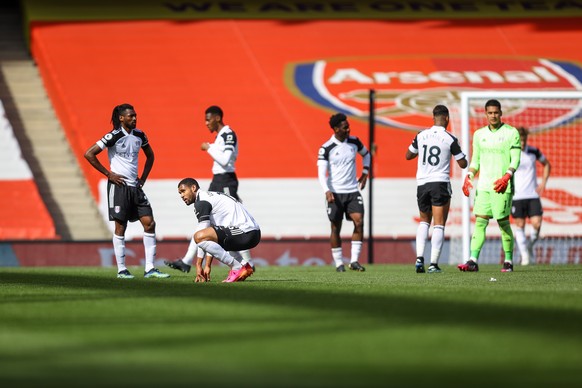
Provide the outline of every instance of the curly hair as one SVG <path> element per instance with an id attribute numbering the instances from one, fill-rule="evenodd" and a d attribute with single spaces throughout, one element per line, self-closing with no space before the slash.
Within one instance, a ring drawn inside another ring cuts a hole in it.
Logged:
<path id="1" fill-rule="evenodd" d="M 332 129 L 336 128 L 341 122 L 347 120 L 347 118 L 345 114 L 341 113 L 337 113 L 337 114 L 332 115 L 329 120 L 329 124 Z"/>

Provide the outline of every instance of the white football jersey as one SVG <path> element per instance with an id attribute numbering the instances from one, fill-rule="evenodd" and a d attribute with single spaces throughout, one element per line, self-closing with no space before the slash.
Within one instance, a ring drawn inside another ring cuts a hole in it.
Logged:
<path id="1" fill-rule="evenodd" d="M 212 168 L 213 174 L 219 174 L 235 172 L 235 164 L 238 154 L 238 146 L 237 137 L 234 131 L 226 124 L 217 134 L 214 143 L 210 144 L 208 152 L 214 160 Z M 220 160 L 223 163 L 219 163 Z"/>
<path id="2" fill-rule="evenodd" d="M 409 147 L 409 151 L 418 155 L 418 164 L 416 177 L 418 186 L 431 182 L 450 182 L 450 168 L 451 156 L 454 156 L 455 160 L 459 160 L 466 157 L 462 151 L 456 137 L 447 131 L 444 127 L 438 126 L 433 126 L 420 132 L 415 137 Z"/>
<path id="3" fill-rule="evenodd" d="M 96 143 L 102 150 L 107 146 L 111 172 L 125 176 L 125 181 L 128 186 L 136 186 L 138 175 L 138 158 L 140 149 L 149 144 L 147 137 L 142 130 L 134 129 L 129 133 L 122 127 L 106 134 Z"/>
<path id="4" fill-rule="evenodd" d="M 537 185 L 537 176 L 536 161 L 545 162 L 546 158 L 538 148 L 532 146 L 526 145 L 524 150 L 521 153 L 520 165 L 514 174 L 514 184 L 515 190 L 513 199 L 515 200 L 539 198 L 539 195 L 536 191 Z"/>
<path id="5" fill-rule="evenodd" d="M 205 191 L 199 190 L 194 203 L 195 213 L 199 222 L 209 221 L 212 226 L 235 227 L 240 229 L 245 233 L 252 230 L 260 230 L 259 225 L 249 212 L 244 207 L 240 202 L 227 194 L 220 192 Z"/>
<path id="6" fill-rule="evenodd" d="M 334 193 L 352 193 L 358 191 L 358 181 L 356 175 L 356 154 L 358 153 L 364 157 L 364 168 L 369 168 L 370 158 L 368 151 L 358 137 L 350 136 L 342 143 L 333 136 L 319 149 L 317 166 L 326 166 L 327 176 L 327 185 L 330 191 Z"/>

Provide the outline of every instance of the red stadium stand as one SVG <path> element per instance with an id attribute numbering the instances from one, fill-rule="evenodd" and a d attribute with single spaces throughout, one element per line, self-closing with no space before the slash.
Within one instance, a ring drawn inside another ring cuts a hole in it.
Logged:
<path id="1" fill-rule="evenodd" d="M 0 230 L 0 240 L 39 239 L 58 239 L 55 230 L 54 223 L 40 195 L 36 184 L 33 179 L 31 172 L 26 162 L 21 155 L 20 147 L 15 139 L 12 127 L 5 115 L 3 104 L 0 100 Z"/>
<path id="2" fill-rule="evenodd" d="M 2 216 L 0 219 L 0 240 L 39 239 L 57 239 L 60 237 L 55 234 L 54 223 L 42 199 L 39 194 L 36 184 L 31 178 L 27 180 L 0 180 L 0 213 Z"/>

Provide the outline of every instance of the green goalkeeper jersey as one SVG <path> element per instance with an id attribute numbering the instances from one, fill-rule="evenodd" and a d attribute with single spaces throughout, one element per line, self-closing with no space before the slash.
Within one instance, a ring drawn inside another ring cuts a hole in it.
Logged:
<path id="1" fill-rule="evenodd" d="M 513 127 L 504 123 L 499 128 L 493 131 L 488 126 L 478 129 L 473 136 L 473 152 L 470 167 L 479 172 L 477 190 L 486 191 L 493 191 L 494 182 L 502 177 L 510 167 L 516 170 L 519 166 L 521 153 L 521 144 L 519 132 Z M 506 192 L 513 192 L 513 185 L 509 185 Z"/>

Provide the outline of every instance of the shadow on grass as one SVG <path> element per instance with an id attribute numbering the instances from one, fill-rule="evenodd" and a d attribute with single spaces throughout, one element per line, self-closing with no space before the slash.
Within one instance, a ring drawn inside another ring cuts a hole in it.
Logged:
<path id="1" fill-rule="evenodd" d="M 121 321 L 118 316 L 104 317 L 92 323 L 93 316 L 85 318 L 69 317 L 62 331 L 99 330 L 99 326 L 112 327 L 111 341 L 74 341 L 55 347 L 38 348 L 35 352 L 16 352 L 0 356 L 0 381 L 3 386 L 191 386 L 195 384 L 216 387 L 237 385 L 243 387 L 304 387 L 399 386 L 529 386 L 571 386 L 579 374 L 561 361 L 537 370 L 531 366 L 505 365 L 491 370 L 491 364 L 467 368 L 454 364 L 440 370 L 418 371 L 423 359 L 447 357 L 443 355 L 418 354 L 419 365 L 397 366 L 368 361 L 336 359 L 347 354 L 362 357 L 357 349 L 329 356 L 328 360 L 301 364 L 303 355 L 333 341 L 332 333 L 354 347 L 358 330 L 372 333 L 389 328 L 417 327 L 420 334 L 427 323 L 451 328 L 467 335 L 469 327 L 477 332 L 510 329 L 540 337 L 554 336 L 559 343 L 580 341 L 579 326 L 582 316 L 580 311 L 544 307 L 532 308 L 470 301 L 442 301 L 436 296 L 415 296 L 387 294 L 367 294 L 362 290 L 338 290 L 329 285 L 319 288 L 312 283 L 303 285 L 291 277 L 284 283 L 294 285 L 285 289 L 271 288 L 275 281 L 226 285 L 218 282 L 195 286 L 189 281 L 148 280 L 120 281 L 114 278 L 81 274 L 25 272 L 0 273 L 0 284 L 22 285 L 24 289 L 39 286 L 39 293 L 4 296 L 0 305 L 22 304 L 24 311 L 29 303 L 90 301 L 153 298 L 182 300 L 186 311 L 191 300 L 230 303 L 235 301 L 245 305 L 288 307 L 287 312 L 270 317 L 236 316 L 216 317 L 190 312 L 183 315 L 178 312 L 169 317 L 162 314 L 124 314 Z M 157 337 L 154 341 L 140 341 L 133 338 L 116 338 L 115 327 L 120 324 L 131 327 L 153 327 Z M 475 338 L 459 339 L 453 347 L 470 361 L 492 345 L 472 342 Z M 398 343 L 391 347 L 389 339 L 378 337 L 378 357 L 385 355 L 392 360 L 400 350 Z M 261 350 L 288 338 L 297 339 L 278 356 L 260 355 Z M 270 356 L 279 360 L 263 370 L 258 365 Z M 106 361 L 111 354 L 125 355 L 129 362 L 117 361 Z M 305 323 L 307 314 L 294 314 L 305 309 L 315 311 L 312 320 Z M 421 351 L 428 349 L 407 339 L 404 343 Z M 321 343 L 307 343 L 302 337 L 321 338 Z M 51 322 L 32 322 L 42 328 L 50 328 Z M 244 336 L 231 331 L 239 325 L 244 328 Z M 209 325 L 218 326 L 210 334 L 202 329 Z M 214 357 L 217 366 L 199 360 Z M 4 323 L 19 324 L 21 317 L 13 321 L 0 319 Z M 326 320 L 326 311 L 335 317 Z M 197 352 L 195 362 L 188 357 Z M 140 362 L 142 354 L 151 355 Z M 442 352 L 450 351 L 444 343 Z M 248 360 L 235 358 L 248 355 Z M 33 367 L 34 373 L 26 372 Z"/>
<path id="2" fill-rule="evenodd" d="M 424 296 L 385 295 L 358 293 L 337 290 L 329 291 L 314 288 L 272 289 L 269 284 L 256 287 L 245 284 L 226 285 L 218 283 L 210 283 L 196 286 L 164 280 L 132 281 L 120 281 L 114 278 L 104 278 L 99 276 L 13 272 L 0 274 L 1 283 L 10 284 L 34 285 L 67 289 L 82 289 L 90 291 L 105 292 L 105 295 L 66 295 L 22 296 L 5 298 L 0 304 L 17 302 L 21 303 L 45 301 L 92 300 L 118 298 L 140 298 L 144 297 L 175 298 L 194 298 L 198 300 L 237 302 L 278 307 L 283 306 L 300 309 L 311 309 L 315 311 L 340 313 L 348 316 L 371 318 L 387 324 L 425 324 L 428 320 L 431 324 L 456 326 L 461 325 L 479 328 L 497 329 L 516 328 L 521 332 L 528 331 L 539 331 L 546 335 L 568 338 L 582 338 L 579 325 L 582 320 L 582 311 L 561 309 L 543 306 L 531 307 L 498 304 L 494 299 L 490 303 L 465 301 L 442 301 L 436 297 Z"/>

